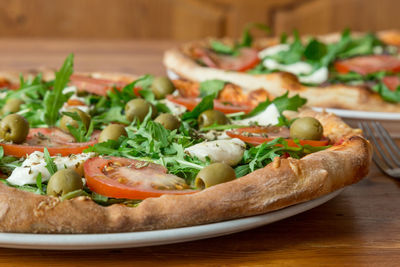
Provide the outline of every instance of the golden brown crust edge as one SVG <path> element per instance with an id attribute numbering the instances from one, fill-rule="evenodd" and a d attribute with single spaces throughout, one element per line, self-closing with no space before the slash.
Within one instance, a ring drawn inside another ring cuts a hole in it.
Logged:
<path id="1" fill-rule="evenodd" d="M 316 198 L 348 185 L 355 183 L 364 177 L 369 171 L 372 153 L 370 145 L 365 139 L 358 135 L 359 131 L 350 128 L 334 115 L 307 110 L 300 113 L 300 116 L 314 116 L 320 119 L 325 129 L 325 134 L 335 140 L 345 139 L 343 144 L 307 156 L 299 160 L 290 158 L 277 161 L 244 177 L 231 182 L 218 185 L 195 194 L 178 196 L 166 195 L 159 198 L 150 198 L 143 201 L 138 207 L 132 208 L 120 205 L 102 207 L 83 197 L 61 202 L 56 198 L 37 195 L 8 187 L 0 183 L 0 232 L 53 233 L 84 233 L 125 232 L 172 228 L 204 224 L 264 213 Z"/>
<path id="2" fill-rule="evenodd" d="M 167 69 L 172 71 L 182 78 L 198 82 L 213 79 L 219 79 L 234 83 L 248 90 L 255 90 L 263 88 L 271 94 L 275 96 L 279 96 L 288 91 L 293 95 L 297 94 L 308 99 L 307 106 L 314 107 L 347 109 L 352 110 L 384 112 L 400 112 L 400 103 L 390 103 L 383 100 L 379 94 L 372 92 L 365 87 L 359 86 L 340 85 L 340 84 L 321 87 L 314 87 L 304 86 L 300 84 L 296 76 L 289 73 L 281 72 L 266 74 L 252 74 L 229 71 L 204 67 L 200 66 L 178 49 L 176 47 L 165 52 L 163 61 Z M 319 38 L 329 42 L 339 39 L 340 34 L 330 34 Z M 258 41 L 259 44 L 271 44 L 276 39 L 272 38 L 270 39 L 263 39 Z M 378 33 L 381 37 L 393 32 L 394 31 L 387 31 Z"/>

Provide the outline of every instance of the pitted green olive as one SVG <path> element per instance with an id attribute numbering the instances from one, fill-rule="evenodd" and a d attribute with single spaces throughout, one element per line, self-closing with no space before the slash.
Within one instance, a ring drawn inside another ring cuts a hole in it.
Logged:
<path id="1" fill-rule="evenodd" d="M 7 100 L 5 104 L 2 109 L 2 114 L 15 113 L 19 111 L 20 110 L 20 106 L 25 102 L 23 100 L 15 98 L 10 98 L 12 99 Z"/>
<path id="2" fill-rule="evenodd" d="M 155 118 L 157 115 L 157 111 L 156 107 L 147 101 L 143 99 L 139 98 L 131 100 L 126 104 L 125 109 L 125 114 L 126 118 L 130 121 L 132 121 L 136 118 L 138 121 L 142 122 L 150 110 L 151 109 L 152 114 L 152 118 Z"/>
<path id="3" fill-rule="evenodd" d="M 157 99 L 161 99 L 174 92 L 175 88 L 173 84 L 170 79 L 164 76 L 160 76 L 162 77 L 155 77 L 152 83 L 151 89 Z"/>
<path id="4" fill-rule="evenodd" d="M 62 116 L 60 123 L 60 128 L 65 132 L 69 132 L 69 130 L 67 126 L 69 125 L 75 128 L 77 128 L 79 127 L 78 122 L 69 116 L 65 115 Z M 89 115 L 81 110 L 76 108 L 71 109 L 67 110 L 68 112 L 75 113 L 75 112 L 79 115 L 87 130 L 89 127 L 91 119 Z"/>
<path id="5" fill-rule="evenodd" d="M 1 120 L 0 125 L 0 137 L 6 141 L 12 142 L 18 144 L 23 143 L 25 140 L 29 132 L 29 124 L 27 120 L 23 117 L 21 115 L 15 114 L 10 114 Z"/>
<path id="6" fill-rule="evenodd" d="M 171 114 L 167 113 L 162 113 L 164 114 L 160 114 L 155 120 L 155 122 L 157 122 L 164 126 L 164 128 L 165 128 L 172 131 L 173 130 L 178 129 L 180 125 L 180 122 L 178 118 Z"/>
<path id="7" fill-rule="evenodd" d="M 62 196 L 70 192 L 84 188 L 83 187 L 83 183 L 81 177 L 75 170 L 69 169 L 61 169 L 51 176 L 47 186 L 47 195 L 54 196 Z"/>
<path id="8" fill-rule="evenodd" d="M 226 163 L 213 163 L 203 168 L 197 175 L 195 179 L 195 187 L 202 189 L 206 188 L 222 183 L 228 182 L 232 180 L 236 179 L 236 175 L 234 169 Z"/>
<path id="9" fill-rule="evenodd" d="M 295 139 L 312 140 L 319 140 L 322 138 L 323 132 L 323 128 L 321 124 L 317 119 L 310 117 L 304 117 L 298 119 L 294 121 L 290 128 L 290 134 L 291 138 Z"/>
<path id="10" fill-rule="evenodd" d="M 229 119 L 228 118 L 225 114 L 220 111 L 216 110 L 207 110 L 203 112 L 202 112 L 198 118 L 198 123 L 200 127 L 206 127 L 215 124 L 224 125 L 229 123 Z"/>
<path id="11" fill-rule="evenodd" d="M 109 140 L 113 140 L 117 141 L 121 135 L 126 136 L 127 136 L 127 133 L 125 129 L 122 125 L 118 124 L 111 124 L 104 128 L 100 135 L 98 140 L 99 142 L 99 143 L 108 141 Z"/>

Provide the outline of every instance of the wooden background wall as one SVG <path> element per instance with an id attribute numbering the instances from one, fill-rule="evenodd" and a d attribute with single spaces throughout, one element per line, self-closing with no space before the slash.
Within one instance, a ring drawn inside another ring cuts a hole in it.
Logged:
<path id="1" fill-rule="evenodd" d="M 324 33 L 341 30 L 346 27 L 350 27 L 355 30 L 375 30 L 400 28 L 399 12 L 400 8 L 400 0 L 0 0 L 0 37 L 30 37 L 47 38 L 60 37 L 64 38 L 137 39 L 173 39 L 182 40 L 212 36 L 239 36 L 244 25 L 248 22 L 261 22 L 271 26 L 273 34 L 278 34 L 285 31 L 290 32 L 296 27 L 302 34 L 309 33 Z"/>

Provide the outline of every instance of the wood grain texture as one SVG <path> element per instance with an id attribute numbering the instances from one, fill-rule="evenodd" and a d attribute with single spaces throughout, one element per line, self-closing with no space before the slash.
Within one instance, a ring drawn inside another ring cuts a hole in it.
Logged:
<path id="1" fill-rule="evenodd" d="M 312 33 L 322 34 L 341 30 L 346 27 L 362 31 L 400 28 L 400 22 L 397 18 L 400 2 L 395 0 L 238 0 L 78 0 L 2 0 L 0 6 L 0 36 L 5 37 L 69 38 L 124 39 L 168 39 L 183 40 L 203 38 L 209 36 L 223 37 L 224 36 L 239 37 L 246 24 L 250 22 L 260 22 L 271 26 L 271 34 L 277 34 L 284 32 L 290 32 L 296 28 L 303 34 Z M 264 35 L 261 31 L 254 35 Z"/>
<path id="2" fill-rule="evenodd" d="M 301 214 L 270 225 L 247 231 L 222 237 L 185 243 L 152 247 L 94 251 L 55 251 L 21 250 L 0 248 L 0 266 L 117 266 L 121 265 L 144 266 L 195 266 L 199 265 L 212 266 L 274 266 L 278 265 L 301 266 L 329 265 L 352 266 L 397 266 L 400 258 L 400 182 L 385 176 L 374 166 L 369 176 L 361 182 L 348 188 L 336 198 L 321 206 Z M 99 70 L 162 74 L 164 71 L 161 65 L 162 50 L 178 43 L 172 42 L 102 42 L 42 40 L 9 40 L 0 39 L 0 70 L 34 68 L 46 65 L 57 68 L 69 52 L 76 52 L 76 70 L 91 71 Z M 392 130 L 398 129 L 397 123 L 385 125 Z"/>

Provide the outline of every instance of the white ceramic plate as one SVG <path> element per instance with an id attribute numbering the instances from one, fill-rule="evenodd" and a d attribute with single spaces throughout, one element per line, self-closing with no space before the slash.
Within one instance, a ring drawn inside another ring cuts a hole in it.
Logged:
<path id="1" fill-rule="evenodd" d="M 325 111 L 333 113 L 343 118 L 365 119 L 376 120 L 386 120 L 395 121 L 400 120 L 400 113 L 382 112 L 376 112 L 358 111 L 342 109 L 326 108 Z M 167 76 L 171 79 L 179 79 L 179 76 L 174 72 L 170 70 L 167 70 Z M 323 108 L 314 107 L 316 108 L 312 108 L 317 111 L 321 111 L 325 109 Z"/>
<path id="2" fill-rule="evenodd" d="M 325 110 L 329 112 L 333 113 L 343 118 L 365 119 L 370 120 L 383 120 L 396 121 L 400 120 L 400 113 L 382 112 L 376 112 L 358 111 L 341 109 L 325 108 L 316 108 L 315 106 L 314 110 L 319 111 Z"/>
<path id="3" fill-rule="evenodd" d="M 137 247 L 167 244 L 190 241 L 220 236 L 234 233 L 254 228 L 287 218 L 316 207 L 326 202 L 341 193 L 344 189 L 341 189 L 329 194 L 314 200 L 292 206 L 276 211 L 261 215 L 222 222 L 196 226 L 163 230 L 109 234 L 78 234 L 74 235 L 48 234 L 26 234 L 0 233 L 0 247 L 34 249 L 69 250 L 102 249 Z"/>

